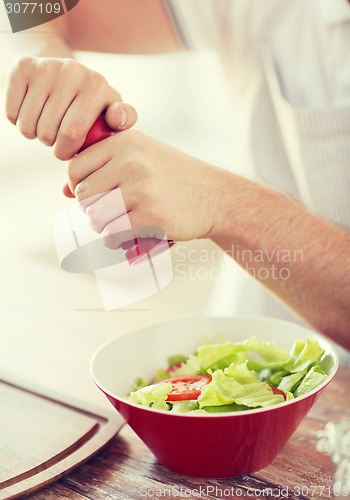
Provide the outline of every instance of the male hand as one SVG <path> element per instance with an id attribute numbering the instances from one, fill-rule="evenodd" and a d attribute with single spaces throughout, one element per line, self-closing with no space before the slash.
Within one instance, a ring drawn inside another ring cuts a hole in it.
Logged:
<path id="1" fill-rule="evenodd" d="M 221 205 L 221 192 L 225 190 L 227 173 L 209 165 L 148 137 L 135 130 L 127 130 L 109 137 L 98 143 L 91 146 L 73 158 L 68 165 L 68 185 L 85 211 L 92 229 L 104 236 L 106 245 L 111 248 L 116 248 L 130 239 L 130 228 L 140 228 L 135 236 L 163 238 L 165 233 L 167 238 L 173 240 L 188 240 L 196 238 L 212 236 L 215 221 Z M 151 233 L 145 229 L 150 228 Z M 162 233 L 159 237 L 157 231 Z"/>
<path id="2" fill-rule="evenodd" d="M 43 57 L 22 57 L 11 66 L 3 76 L 3 82 L 5 93 L 5 111 L 9 120 L 18 127 L 20 131 L 26 138 L 31 139 L 37 138 L 48 146 L 54 146 L 54 155 L 61 160 L 70 160 L 83 145 L 87 133 L 99 115 L 113 103 L 106 115 L 107 124 L 114 130 L 123 130 L 132 126 L 137 121 L 137 114 L 134 108 L 122 101 L 119 93 L 111 87 L 102 75 L 69 58 L 64 59 Z"/>

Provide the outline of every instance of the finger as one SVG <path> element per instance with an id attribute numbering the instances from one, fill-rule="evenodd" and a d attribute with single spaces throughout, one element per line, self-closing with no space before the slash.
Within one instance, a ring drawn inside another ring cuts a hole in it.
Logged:
<path id="1" fill-rule="evenodd" d="M 48 98 L 43 108 L 37 124 L 36 133 L 39 140 L 46 145 L 51 147 L 56 141 L 60 125 L 67 110 L 74 100 L 76 95 L 74 90 L 70 91 L 65 87 L 60 87 L 53 92 Z"/>
<path id="2" fill-rule="evenodd" d="M 105 115 L 105 119 L 107 124 L 111 129 L 116 130 L 124 130 L 132 127 L 136 122 L 138 117 L 135 109 L 130 105 L 124 102 L 118 101 L 119 102 L 114 102 L 108 107 Z"/>
<path id="3" fill-rule="evenodd" d="M 115 185 L 109 185 L 110 183 L 106 182 L 109 187 L 105 189 L 100 189 L 98 185 L 94 186 L 93 193 L 86 189 L 86 194 L 84 195 L 83 186 L 88 185 L 93 181 L 89 178 L 99 171 L 102 167 L 106 167 L 110 161 L 110 155 L 109 148 L 105 146 L 107 139 L 91 146 L 74 157 L 68 164 L 68 184 L 71 191 L 76 195 L 75 191 L 77 186 L 81 181 L 86 180 L 81 186 L 80 192 L 79 201 L 97 194 L 105 193 L 118 186 Z"/>
<path id="4" fill-rule="evenodd" d="M 84 142 L 85 138 L 95 119 L 101 110 L 95 110 L 95 108 L 91 114 L 91 111 L 79 97 L 76 97 L 68 108 L 65 113 L 60 122 L 54 148 L 54 155 L 61 160 L 70 160 L 77 154 Z"/>
<path id="5" fill-rule="evenodd" d="M 36 132 L 38 122 L 48 96 L 47 88 L 36 85 L 29 85 L 27 92 L 20 109 L 17 120 L 17 126 L 23 136 L 29 139 L 34 139 L 37 137 Z"/>
<path id="6" fill-rule="evenodd" d="M 98 233 L 101 233 L 107 224 L 127 213 L 127 211 L 123 197 L 120 189 L 117 188 L 111 191 L 98 199 L 98 200 L 91 204 L 86 209 L 86 213 L 90 227 Z"/>
<path id="7" fill-rule="evenodd" d="M 84 97 L 84 98 L 78 95 L 72 102 L 62 119 L 59 128 L 54 149 L 54 153 L 57 158 L 61 160 L 68 160 L 74 157 L 84 143 L 87 134 L 99 115 L 100 115 L 105 107 L 105 103 L 101 103 L 97 106 L 92 103 L 93 99 Z"/>
<path id="8" fill-rule="evenodd" d="M 8 119 L 12 124 L 16 125 L 17 120 L 19 112 L 26 95 L 28 86 L 26 78 L 19 78 L 15 75 L 11 75 L 6 81 L 4 85 L 5 105 L 5 112 Z"/>
<path id="9" fill-rule="evenodd" d="M 92 167 L 94 171 L 90 176 L 85 177 L 81 174 L 82 180 L 76 184 L 74 189 L 74 183 L 69 183 L 71 189 L 74 193 L 78 201 L 81 202 L 94 196 L 103 193 L 108 192 L 116 188 L 120 187 L 119 184 L 117 169 L 115 161 L 108 161 L 101 169 L 96 165 Z"/>

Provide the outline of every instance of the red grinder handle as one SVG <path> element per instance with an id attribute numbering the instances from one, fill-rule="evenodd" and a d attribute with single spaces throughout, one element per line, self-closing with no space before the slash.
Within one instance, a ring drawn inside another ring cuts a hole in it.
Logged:
<path id="1" fill-rule="evenodd" d="M 90 146 L 114 134 L 116 132 L 109 127 L 106 123 L 104 114 L 101 114 L 97 119 L 87 134 L 85 141 L 81 148 L 79 152 L 80 152 L 86 149 Z"/>

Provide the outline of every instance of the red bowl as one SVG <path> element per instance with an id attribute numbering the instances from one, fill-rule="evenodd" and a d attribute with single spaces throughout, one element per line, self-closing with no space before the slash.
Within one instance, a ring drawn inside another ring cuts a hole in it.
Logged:
<path id="1" fill-rule="evenodd" d="M 132 331 L 108 341 L 94 355 L 91 365 L 91 373 L 95 382 L 122 416 L 163 465 L 176 472 L 197 477 L 214 478 L 236 477 L 252 473 L 265 467 L 272 462 L 316 401 L 320 393 L 335 375 L 338 365 L 336 353 L 325 339 L 309 329 L 296 324 L 270 318 L 238 317 L 190 317 L 161 323 Z M 167 365 L 167 356 L 175 354 L 192 354 L 204 338 L 210 338 L 218 334 L 224 334 L 227 339 L 239 342 L 254 335 L 261 339 L 289 349 L 296 339 L 316 336 L 329 355 L 330 360 L 328 377 L 322 384 L 310 393 L 290 401 L 266 408 L 246 411 L 203 415 L 180 414 L 152 409 L 128 402 L 124 397 L 129 394 L 131 385 L 138 376 L 151 380 L 156 370 Z"/>

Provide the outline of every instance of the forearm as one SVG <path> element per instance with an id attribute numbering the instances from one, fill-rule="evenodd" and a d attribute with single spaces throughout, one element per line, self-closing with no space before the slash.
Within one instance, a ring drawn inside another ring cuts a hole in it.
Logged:
<path id="1" fill-rule="evenodd" d="M 244 268 L 315 328 L 329 336 L 350 350 L 350 233 L 331 225 L 309 213 L 294 201 L 279 193 L 237 176 L 230 176 L 230 189 L 226 183 L 225 192 L 219 197 L 221 206 L 219 206 L 220 222 L 213 230 L 213 240 L 228 253 Z"/>
<path id="2" fill-rule="evenodd" d="M 52 21 L 28 30 L 14 34 L 3 34 L 3 40 L 7 48 L 6 54 L 0 55 L 0 62 L 2 70 L 17 58 L 24 56 L 31 56 L 38 57 L 43 56 L 63 58 L 72 56 L 72 50 L 82 50 L 112 53 L 141 53 L 146 54 L 177 51 L 183 48 L 162 0 L 149 0 L 145 2 L 141 0 L 104 0 L 103 5 L 95 0 L 84 0 L 68 13 Z M 0 15 L 4 16 L 0 25 L 6 25 L 7 21 L 5 11 L 0 11 Z"/>

